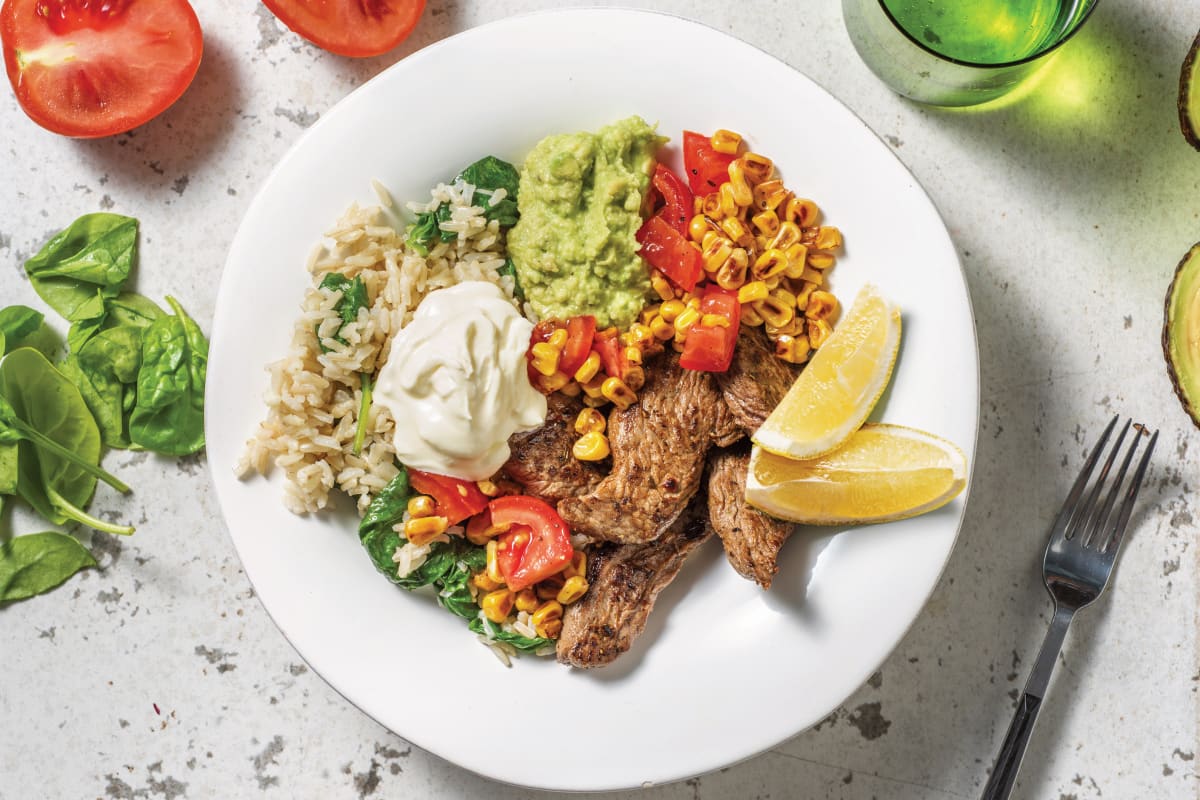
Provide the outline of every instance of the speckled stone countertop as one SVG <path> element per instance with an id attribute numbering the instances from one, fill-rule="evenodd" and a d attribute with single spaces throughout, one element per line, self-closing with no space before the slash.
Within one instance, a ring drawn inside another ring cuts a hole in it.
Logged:
<path id="1" fill-rule="evenodd" d="M 967 273 L 978 323 L 983 395 L 974 488 L 958 546 L 928 606 L 879 672 L 817 727 L 741 765 L 681 783 L 620 796 L 648 798 L 825 798 L 915 800 L 977 797 L 1052 611 L 1038 572 L 1049 520 L 1101 425 L 1118 410 L 1163 428 L 1159 452 L 1110 596 L 1080 615 L 1072 629 L 1016 793 L 1021 799 L 1194 798 L 1198 795 L 1197 527 L 1193 505 L 1200 439 L 1170 390 L 1159 345 L 1163 297 L 1176 262 L 1200 236 L 1200 157 L 1179 136 L 1174 100 L 1180 63 L 1200 23 L 1200 7 L 1178 0 L 1105 2 L 1023 101 L 983 113 L 938 111 L 900 100 L 870 74 L 850 46 L 837 2 L 638 3 L 694 17 L 761 47 L 807 73 L 863 117 L 919 179 L 942 211 Z M 494 784 L 410 746 L 353 708 L 309 670 L 271 623 L 246 580 L 220 517 L 204 457 L 172 459 L 116 451 L 107 459 L 137 491 L 126 499 L 102 493 L 92 510 L 139 525 L 131 539 L 79 532 L 101 561 L 49 595 L 0 609 L 0 798 L 517 798 L 528 792 Z M 207 47 L 195 84 L 169 112 L 129 134 L 92 142 L 66 140 L 39 129 L 21 113 L 8 87 L 0 91 L 0 299 L 39 305 L 21 265 L 47 238 L 78 215 L 107 208 L 142 219 L 142 256 L 136 287 L 154 299 L 173 293 L 208 330 L 221 267 L 238 221 L 273 165 L 310 124 L 353 88 L 420 47 L 491 19 L 566 3 L 432 0 L 412 38 L 391 55 L 357 62 L 331 56 L 292 36 L 257 2 L 196 0 Z M 45 527 L 20 513 L 5 518 L 18 533 Z"/>

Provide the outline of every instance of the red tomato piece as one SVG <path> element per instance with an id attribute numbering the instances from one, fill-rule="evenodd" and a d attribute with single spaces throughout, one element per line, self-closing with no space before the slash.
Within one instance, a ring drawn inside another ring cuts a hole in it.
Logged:
<path id="1" fill-rule="evenodd" d="M 623 379 L 630 365 L 627 360 L 616 329 L 612 328 L 599 332 L 595 335 L 592 348 L 600 357 L 604 372 L 609 376 Z"/>
<path id="2" fill-rule="evenodd" d="M 411 485 L 417 492 L 431 496 L 434 500 L 439 514 L 447 517 L 449 524 L 453 525 L 488 508 L 489 498 L 481 493 L 474 482 L 421 471 L 409 468 L 408 472 Z"/>
<path id="3" fill-rule="evenodd" d="M 596 328 L 596 318 L 590 314 L 569 318 L 566 328 L 568 337 L 559 362 L 559 370 L 569 375 L 573 375 L 586 360 L 592 349 Z"/>
<path id="4" fill-rule="evenodd" d="M 509 525 L 514 526 L 498 540 L 497 563 L 509 589 L 516 592 L 534 584 L 562 570 L 571 560 L 574 554 L 569 527 L 553 507 L 539 499 L 527 496 L 512 495 L 493 499 L 489 505 L 493 523 L 500 526 Z"/>
<path id="5" fill-rule="evenodd" d="M 424 9 L 426 0 L 263 0 L 264 5 L 290 29 L 319 47 L 335 54 L 352 57 L 365 57 L 383 54 L 394 48 L 411 33 Z"/>
<path id="6" fill-rule="evenodd" d="M 693 215 L 694 205 L 694 194 L 685 183 L 663 164 L 658 163 L 651 181 L 663 200 L 663 206 L 657 214 L 680 233 L 686 236 L 688 232 L 688 225 Z"/>
<path id="7" fill-rule="evenodd" d="M 701 315 L 718 315 L 728 321 L 729 325 L 706 325 L 702 321 L 694 325 L 688 332 L 680 359 L 680 366 L 689 369 L 714 372 L 724 372 L 729 368 L 737 341 L 740 322 L 740 306 L 735 292 L 709 284 L 701 301 Z"/>
<path id="8" fill-rule="evenodd" d="M 716 191 L 721 184 L 728 181 L 728 166 L 735 159 L 735 155 L 719 153 L 712 148 L 710 137 L 690 131 L 683 131 L 683 146 L 685 170 L 690 187 L 695 195 L 704 196 Z"/>
<path id="9" fill-rule="evenodd" d="M 654 216 L 644 222 L 634 237 L 642 246 L 639 252 L 645 261 L 663 273 L 671 282 L 684 291 L 691 291 L 703 274 L 703 258 L 701 252 L 681 233 L 660 216 Z"/>
<path id="10" fill-rule="evenodd" d="M 125 132 L 160 114 L 183 94 L 197 71 L 203 48 L 200 24 L 188 0 L 7 0 L 0 11 L 0 35 L 7 74 L 21 108 L 37 125 L 66 136 L 92 138 Z"/>

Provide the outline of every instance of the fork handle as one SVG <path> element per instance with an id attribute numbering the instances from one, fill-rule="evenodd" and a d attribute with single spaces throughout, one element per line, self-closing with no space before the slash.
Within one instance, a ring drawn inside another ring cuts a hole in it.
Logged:
<path id="1" fill-rule="evenodd" d="M 1068 628 L 1075 610 L 1056 605 L 1055 613 L 1024 691 L 1018 702 L 1016 711 L 998 755 L 996 763 L 982 794 L 981 800 L 1006 800 L 1010 795 L 1047 689 L 1050 677 L 1062 646 Z"/>

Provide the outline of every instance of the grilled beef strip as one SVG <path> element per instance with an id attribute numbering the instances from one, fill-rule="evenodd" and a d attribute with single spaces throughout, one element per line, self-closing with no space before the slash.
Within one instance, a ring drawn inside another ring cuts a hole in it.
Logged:
<path id="1" fill-rule="evenodd" d="M 715 378 L 725 401 L 734 417 L 748 435 L 752 435 L 781 401 L 794 382 L 799 370 L 776 357 L 770 342 L 761 327 L 742 326 L 730 368 L 725 373 L 716 373 Z"/>
<path id="2" fill-rule="evenodd" d="M 780 549 L 794 528 L 792 524 L 776 519 L 753 508 L 746 503 L 745 494 L 749 460 L 749 446 L 744 444 L 730 449 L 715 451 L 709 456 L 708 491 L 708 514 L 711 525 L 722 541 L 728 561 L 739 574 L 767 589 L 778 570 L 777 560 Z"/>
<path id="3" fill-rule="evenodd" d="M 574 532 L 583 534 L 594 540 L 635 543 L 655 540 L 675 521 L 700 486 L 707 451 L 710 447 L 722 400 L 711 373 L 680 368 L 677 354 L 671 352 L 646 367 L 646 382 L 639 394 L 639 401 L 624 410 L 615 410 L 609 415 L 608 430 L 613 465 L 612 470 L 590 493 L 560 500 L 557 510 Z"/>
<path id="4" fill-rule="evenodd" d="M 544 425 L 532 431 L 515 434 L 509 439 L 511 454 L 503 469 L 507 475 L 524 487 L 525 493 L 541 499 L 553 505 L 564 498 L 588 494 L 598 485 L 605 475 L 605 468 L 598 462 L 583 462 L 573 457 L 572 448 L 578 437 L 574 429 L 575 420 L 583 407 L 581 400 L 554 393 L 548 397 L 548 413 Z"/>
<path id="5" fill-rule="evenodd" d="M 711 528 L 705 524 L 702 502 L 698 497 L 658 540 L 643 544 L 602 543 L 589 553 L 587 571 L 589 589 L 581 600 L 567 607 L 564 613 L 562 630 L 556 646 L 558 662 L 580 668 L 588 668 L 606 665 L 628 650 L 634 641 L 642 632 L 659 592 L 675 578 L 687 557 L 712 534 Z"/>

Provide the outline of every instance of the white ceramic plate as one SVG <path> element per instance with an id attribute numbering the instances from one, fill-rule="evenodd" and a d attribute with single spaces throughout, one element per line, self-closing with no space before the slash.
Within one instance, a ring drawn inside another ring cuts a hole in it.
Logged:
<path id="1" fill-rule="evenodd" d="M 847 241 L 831 284 L 846 303 L 864 281 L 873 281 L 904 310 L 904 342 L 891 390 L 875 416 L 947 436 L 973 457 L 978 417 L 977 351 L 967 289 L 952 243 L 933 205 L 910 174 L 860 120 L 812 81 L 761 51 L 699 24 L 653 13 L 582 9 L 512 18 L 465 32 L 414 54 L 351 94 L 309 130 L 273 172 L 246 213 L 225 266 L 213 330 L 207 401 L 208 453 L 221 506 L 247 575 L 274 621 L 311 666 L 348 700 L 411 742 L 478 773 L 515 784 L 566 790 L 601 790 L 665 782 L 714 769 L 763 751 L 817 722 L 844 701 L 884 660 L 919 613 L 949 555 L 964 511 L 962 499 L 933 514 L 899 523 L 851 530 L 801 532 L 787 544 L 774 588 L 765 593 L 729 569 L 715 541 L 696 554 L 661 597 L 642 638 L 614 665 L 594 672 L 571 671 L 547 659 L 524 658 L 507 670 L 453 617 L 424 596 L 407 594 L 377 575 L 358 543 L 352 514 L 299 518 L 283 510 L 279 479 L 236 481 L 231 468 L 264 412 L 265 365 L 283 355 L 308 277 L 303 267 L 310 247 L 352 201 L 374 203 L 369 181 L 378 177 L 399 200 L 427 198 L 429 188 L 485 153 L 517 162 L 544 134 L 595 128 L 631 114 L 641 115 L 678 143 L 682 129 L 734 129 L 777 162 L 788 186 L 816 200 Z M 680 87 L 678 67 L 698 54 L 723 68 L 707 71 L 702 93 Z M 558 747 L 533 753 L 527 745 L 554 731 Z"/>

